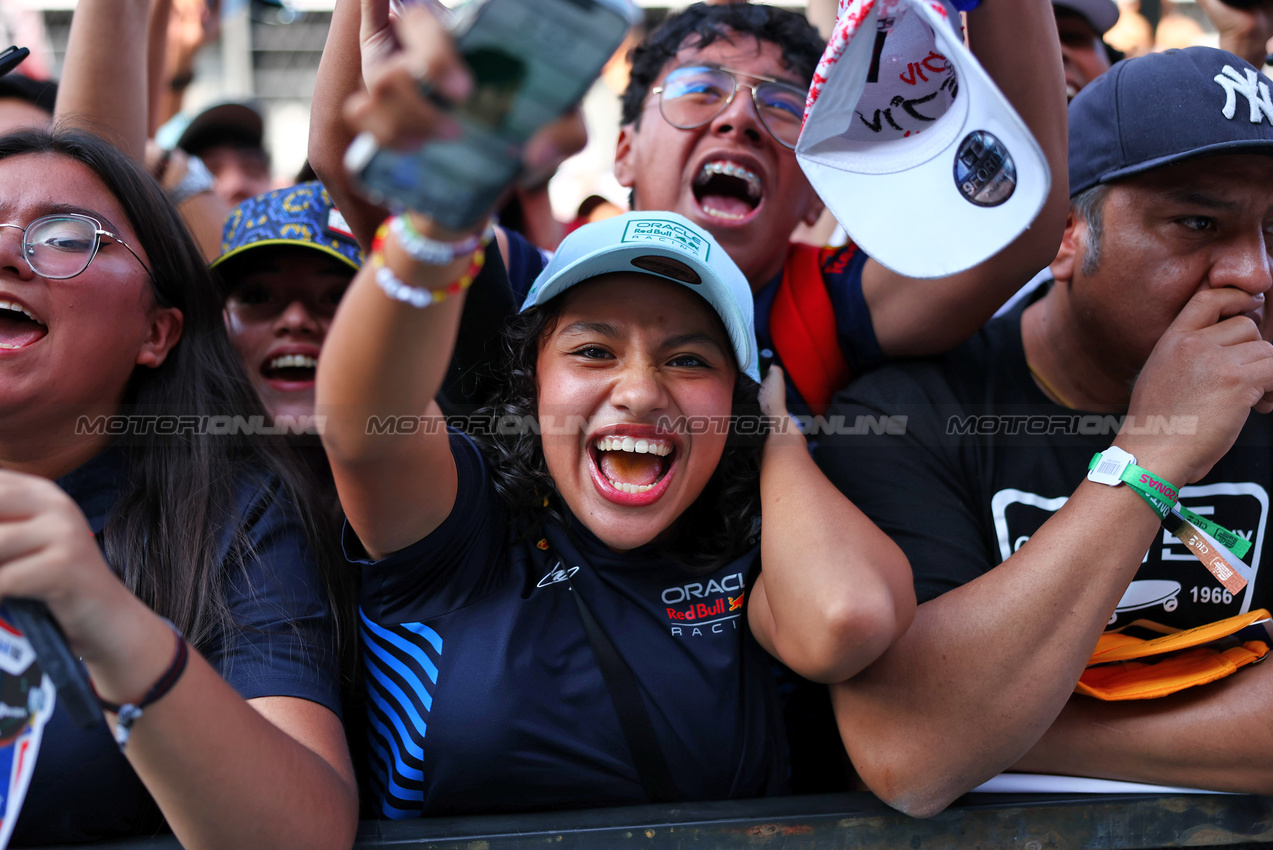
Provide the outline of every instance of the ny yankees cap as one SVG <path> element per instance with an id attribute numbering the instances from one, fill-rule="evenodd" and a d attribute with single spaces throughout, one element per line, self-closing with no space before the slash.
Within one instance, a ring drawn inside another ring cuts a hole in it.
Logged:
<path id="1" fill-rule="evenodd" d="M 1125 60 L 1081 90 L 1071 103 L 1069 113 L 1069 168 L 1071 197 L 1094 186 L 1197 157 L 1233 153 L 1273 153 L 1273 82 L 1249 63 L 1228 52 L 1208 47 L 1190 47 Z"/>
<path id="2" fill-rule="evenodd" d="M 759 382 L 759 361 L 754 328 L 754 305 L 748 280 L 710 234 L 675 212 L 634 212 L 585 225 L 567 235 L 534 283 L 521 310 L 543 304 L 573 286 L 599 276 L 616 272 L 632 272 L 652 275 L 681 284 L 706 300 L 720 316 L 734 350 L 740 371 Z"/>
<path id="3" fill-rule="evenodd" d="M 942 277 L 974 267 L 1003 249 L 1029 226 L 1046 200 L 1051 177 L 1044 155 L 1029 130 L 964 44 L 957 11 L 949 0 L 841 0 L 836 27 L 815 73 L 796 155 L 810 182 L 855 243 L 886 267 L 912 278 Z"/>

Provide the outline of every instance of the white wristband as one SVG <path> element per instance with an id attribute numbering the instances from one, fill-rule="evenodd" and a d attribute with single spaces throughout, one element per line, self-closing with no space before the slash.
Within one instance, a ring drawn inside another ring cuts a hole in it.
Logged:
<path id="1" fill-rule="evenodd" d="M 432 239 L 418 233 L 403 216 L 396 216 L 389 222 L 389 227 L 403 249 L 413 260 L 426 265 L 443 266 L 448 265 L 459 258 L 471 255 L 481 245 L 490 241 L 494 234 L 494 226 L 489 221 L 482 232 L 456 242 L 446 242 Z"/>

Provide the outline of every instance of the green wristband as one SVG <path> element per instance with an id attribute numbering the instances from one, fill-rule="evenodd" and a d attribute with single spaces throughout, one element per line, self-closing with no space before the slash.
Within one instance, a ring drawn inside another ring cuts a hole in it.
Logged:
<path id="1" fill-rule="evenodd" d="M 1177 511 L 1194 525 L 1208 534 L 1217 542 L 1228 549 L 1240 559 L 1245 557 L 1253 545 L 1250 541 L 1205 518 L 1194 513 L 1183 506 L 1177 505 Z"/>
<path id="2" fill-rule="evenodd" d="M 1111 450 L 1095 454 L 1089 464 L 1088 479 L 1116 487 L 1116 482 L 1126 483 L 1164 519 L 1174 507 L 1188 521 L 1211 536 L 1240 559 L 1246 555 L 1251 547 L 1251 542 L 1216 523 L 1199 516 L 1178 504 L 1178 489 L 1168 482 L 1136 464 L 1134 457 L 1112 446 Z"/>
<path id="3" fill-rule="evenodd" d="M 1089 464 L 1088 479 L 1113 486 L 1120 482 L 1125 483 L 1135 491 L 1161 518 L 1165 518 L 1178 499 L 1178 490 L 1168 482 L 1136 464 L 1132 456 L 1122 451 L 1113 449 L 1095 454 Z"/>

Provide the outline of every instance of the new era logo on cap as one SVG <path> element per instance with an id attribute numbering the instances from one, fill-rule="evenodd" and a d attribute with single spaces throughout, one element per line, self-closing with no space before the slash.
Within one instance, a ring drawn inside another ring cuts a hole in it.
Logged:
<path id="1" fill-rule="evenodd" d="M 707 262 L 710 254 L 710 245 L 698 235 L 675 221 L 664 219 L 631 220 L 627 225 L 621 240 L 622 243 L 651 242 L 667 247 L 678 249 L 694 256 L 703 262 Z"/>

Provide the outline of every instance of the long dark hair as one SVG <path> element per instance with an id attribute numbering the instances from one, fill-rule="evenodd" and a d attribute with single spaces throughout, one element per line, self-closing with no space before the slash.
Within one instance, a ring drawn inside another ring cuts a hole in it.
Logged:
<path id="1" fill-rule="evenodd" d="M 759 384 L 739 371 L 734 388 L 729 438 L 716 469 L 701 493 L 658 544 L 660 550 L 694 572 L 710 572 L 739 557 L 757 542 L 760 526 L 759 457 L 767 427 L 758 403 Z M 478 428 L 471 434 L 489 460 L 494 488 L 509 507 L 515 525 L 527 529 L 526 536 L 537 536 L 545 518 L 569 525 L 570 515 L 547 468 L 540 435 L 528 428 Z M 564 304 L 565 295 L 510 317 L 504 325 L 502 362 L 497 373 L 503 377 L 490 403 L 475 414 L 479 423 L 528 422 L 538 418 L 537 362 L 540 349 L 554 330 Z"/>
<path id="2" fill-rule="evenodd" d="M 281 483 L 275 497 L 289 499 L 303 523 L 335 611 L 342 612 L 347 600 L 341 591 L 343 570 L 335 561 L 334 530 L 320 520 L 323 509 L 309 498 L 315 490 L 304 467 L 283 442 L 230 429 L 230 434 L 190 433 L 132 435 L 116 442 L 126 459 L 127 482 L 105 525 L 104 544 L 107 559 L 128 588 L 152 609 L 171 620 L 197 648 L 210 648 L 234 626 L 226 600 L 223 555 L 229 551 L 233 570 L 254 557 L 243 530 L 250 518 L 239 516 L 236 501 L 245 480 L 273 475 Z M 74 130 L 31 130 L 0 136 L 0 159 L 26 154 L 49 154 L 73 159 L 92 170 L 120 205 L 150 262 L 155 300 L 179 309 L 185 318 L 181 338 L 158 368 L 137 368 L 124 392 L 123 411 L 203 417 L 241 416 L 269 421 L 227 337 L 216 287 L 199 248 L 156 181 L 122 152 L 97 136 Z M 336 616 L 340 643 L 348 644 L 348 619 Z"/>

